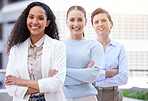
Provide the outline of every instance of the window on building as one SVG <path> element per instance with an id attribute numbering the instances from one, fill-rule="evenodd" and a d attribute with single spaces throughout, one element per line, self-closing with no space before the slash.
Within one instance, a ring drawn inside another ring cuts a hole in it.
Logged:
<path id="1" fill-rule="evenodd" d="M 2 69 L 2 53 L 0 53 L 0 69 Z"/>
<path id="2" fill-rule="evenodd" d="M 0 41 L 2 38 L 2 24 L 0 24 Z"/>
<path id="3" fill-rule="evenodd" d="M 8 0 L 9 3 L 12 3 L 20 1 L 26 1 L 24 0 Z"/>
<path id="4" fill-rule="evenodd" d="M 3 1 L 4 0 L 0 1 L 0 9 L 1 9 L 3 5 Z"/>

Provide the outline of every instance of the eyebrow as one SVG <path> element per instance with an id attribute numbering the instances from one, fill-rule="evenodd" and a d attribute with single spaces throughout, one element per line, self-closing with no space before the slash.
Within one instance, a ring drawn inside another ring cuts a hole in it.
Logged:
<path id="1" fill-rule="evenodd" d="M 45 17 L 46 16 L 40 15 L 37 16 L 41 17 Z M 34 14 L 30 14 L 28 15 L 34 16 Z"/>
<path id="2" fill-rule="evenodd" d="M 76 18 L 74 17 L 76 16 L 73 16 L 71 17 L 68 18 Z M 76 17 L 77 18 L 84 18 L 82 17 Z"/>

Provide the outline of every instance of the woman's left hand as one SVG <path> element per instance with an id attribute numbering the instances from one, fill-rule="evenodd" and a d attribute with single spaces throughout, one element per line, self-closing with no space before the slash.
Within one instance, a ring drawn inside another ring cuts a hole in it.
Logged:
<path id="1" fill-rule="evenodd" d="M 5 82 L 4 84 L 7 85 L 14 85 L 23 86 L 23 84 L 25 80 L 23 79 L 21 79 L 17 77 L 10 75 L 8 75 L 7 77 L 6 75 Z"/>
<path id="2" fill-rule="evenodd" d="M 86 67 L 91 68 L 94 66 L 95 62 L 93 61 L 91 61 L 88 65 L 88 66 Z"/>

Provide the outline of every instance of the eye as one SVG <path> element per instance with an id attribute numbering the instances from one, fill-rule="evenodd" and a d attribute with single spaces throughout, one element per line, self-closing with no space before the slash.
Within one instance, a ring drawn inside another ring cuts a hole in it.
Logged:
<path id="1" fill-rule="evenodd" d="M 78 21 L 83 21 L 83 19 L 81 18 L 79 18 Z"/>
<path id="2" fill-rule="evenodd" d="M 106 22 L 106 19 L 102 19 L 102 22 Z"/>
<path id="3" fill-rule="evenodd" d="M 99 21 L 95 21 L 94 24 L 97 24 L 98 22 Z"/>
<path id="4" fill-rule="evenodd" d="M 74 21 L 73 17 L 72 19 L 71 17 L 70 21 Z"/>
<path id="5" fill-rule="evenodd" d="M 44 18 L 40 17 L 39 20 L 44 20 Z"/>
<path id="6" fill-rule="evenodd" d="M 34 17 L 33 16 L 29 16 L 28 18 L 33 19 Z"/>

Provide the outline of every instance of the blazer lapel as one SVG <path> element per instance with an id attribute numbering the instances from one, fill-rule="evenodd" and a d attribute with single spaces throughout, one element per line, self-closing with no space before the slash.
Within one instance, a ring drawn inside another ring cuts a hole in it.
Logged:
<path id="1" fill-rule="evenodd" d="M 28 54 L 28 50 L 29 38 L 22 44 L 22 48 L 18 51 L 20 51 L 20 57 L 22 57 L 24 58 L 21 58 L 20 63 L 21 68 L 20 68 L 22 72 L 23 70 L 22 74 L 23 72 L 22 76 L 23 75 L 22 77 L 25 77 L 23 78 L 29 80 L 30 79 L 28 70 L 27 65 Z"/>
<path id="2" fill-rule="evenodd" d="M 43 47 L 42 56 L 42 63 L 41 64 L 42 68 L 41 66 L 42 70 L 42 77 L 44 78 L 48 77 L 49 73 L 52 68 L 51 67 L 51 56 L 52 52 L 51 49 L 52 45 L 51 47 L 51 43 L 50 39 L 51 41 L 50 36 L 49 38 L 46 34 Z"/>

